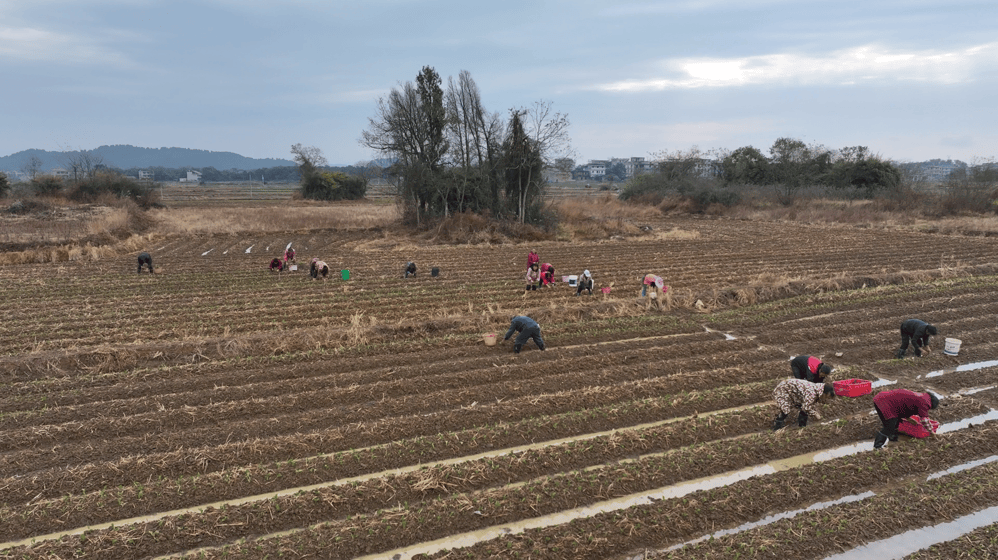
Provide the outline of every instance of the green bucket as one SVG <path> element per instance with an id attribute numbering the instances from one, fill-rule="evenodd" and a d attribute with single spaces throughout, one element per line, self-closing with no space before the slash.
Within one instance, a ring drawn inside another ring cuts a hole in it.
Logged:
<path id="1" fill-rule="evenodd" d="M 341 270 L 341 276 L 342 280 L 349 280 L 350 278 L 350 272 L 348 269 L 345 269 Z"/>

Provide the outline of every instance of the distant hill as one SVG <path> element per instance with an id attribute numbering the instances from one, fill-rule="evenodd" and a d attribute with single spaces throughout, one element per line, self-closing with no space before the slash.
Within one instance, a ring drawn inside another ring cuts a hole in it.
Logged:
<path id="1" fill-rule="evenodd" d="M 238 169 L 243 170 L 252 170 L 264 168 L 295 165 L 293 161 L 274 158 L 259 159 L 245 157 L 235 153 L 182 148 L 146 148 L 127 145 L 101 146 L 87 151 L 100 155 L 105 165 L 122 169 L 155 167 L 178 168 L 198 168 L 213 167 L 220 170 Z M 44 150 L 31 149 L 0 157 L 0 170 L 19 171 L 33 155 L 42 161 L 42 171 L 49 171 L 55 168 L 65 168 L 70 160 L 79 155 L 80 151 L 53 152 Z"/>

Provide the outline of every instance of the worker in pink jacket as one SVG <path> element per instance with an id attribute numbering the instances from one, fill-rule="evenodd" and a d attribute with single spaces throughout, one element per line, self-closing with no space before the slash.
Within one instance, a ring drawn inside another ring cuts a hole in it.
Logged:
<path id="1" fill-rule="evenodd" d="M 527 269 L 525 276 L 526 286 L 525 291 L 536 290 L 537 288 L 537 284 L 540 280 L 539 266 L 536 262 Z"/>

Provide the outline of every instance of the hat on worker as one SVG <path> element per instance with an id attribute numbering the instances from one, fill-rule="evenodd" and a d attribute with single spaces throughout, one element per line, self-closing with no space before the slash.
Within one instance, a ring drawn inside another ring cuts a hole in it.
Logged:
<path id="1" fill-rule="evenodd" d="M 590 272 L 587 268 L 587 270 L 584 270 L 583 275 L 584 276 L 586 277 L 590 277 Z"/>

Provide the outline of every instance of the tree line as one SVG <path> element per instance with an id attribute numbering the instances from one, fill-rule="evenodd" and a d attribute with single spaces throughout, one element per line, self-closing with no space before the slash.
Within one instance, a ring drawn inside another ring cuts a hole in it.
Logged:
<path id="1" fill-rule="evenodd" d="M 817 144 L 809 145 L 797 138 L 778 138 L 769 149 L 768 155 L 751 145 L 731 151 L 722 150 L 706 152 L 694 147 L 687 151 L 663 152 L 658 155 L 654 172 L 635 177 L 621 195 L 625 199 L 651 193 L 673 191 L 686 195 L 709 190 L 714 187 L 728 187 L 740 185 L 772 186 L 784 200 L 791 200 L 803 189 L 813 187 L 837 189 L 852 197 L 870 197 L 879 192 L 897 190 L 902 183 L 903 173 L 897 165 L 874 154 L 865 146 L 846 147 L 838 150 L 832 150 Z"/>
<path id="2" fill-rule="evenodd" d="M 510 109 L 507 116 L 486 110 L 478 87 L 468 71 L 461 71 L 457 78 L 448 78 L 446 92 L 441 78 L 434 68 L 425 65 L 413 81 L 401 83 L 386 96 L 379 99 L 374 116 L 369 118 L 369 127 L 361 134 L 360 143 L 392 162 L 385 173 L 395 187 L 405 223 L 420 225 L 431 219 L 468 211 L 505 219 L 536 223 L 544 220 L 540 198 L 544 184 L 542 169 L 571 152 L 568 116 L 553 111 L 551 102 L 539 101 L 528 107 Z"/>

